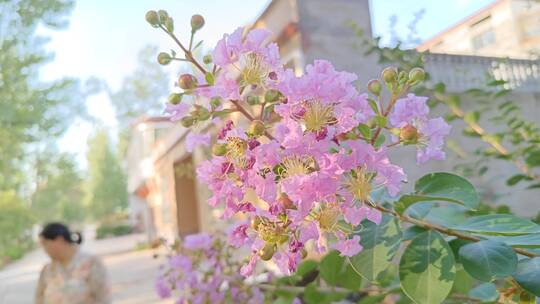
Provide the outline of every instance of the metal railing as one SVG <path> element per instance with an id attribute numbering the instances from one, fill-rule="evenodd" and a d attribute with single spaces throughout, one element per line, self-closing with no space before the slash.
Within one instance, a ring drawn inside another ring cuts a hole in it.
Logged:
<path id="1" fill-rule="evenodd" d="M 523 92 L 540 92 L 540 60 L 532 60 L 488 57 L 461 55 L 425 53 L 424 58 L 426 71 L 431 75 L 430 83 L 444 82 L 448 91 L 459 92 L 478 87 L 485 87 L 486 83 L 493 79 L 506 81 L 505 88 Z"/>

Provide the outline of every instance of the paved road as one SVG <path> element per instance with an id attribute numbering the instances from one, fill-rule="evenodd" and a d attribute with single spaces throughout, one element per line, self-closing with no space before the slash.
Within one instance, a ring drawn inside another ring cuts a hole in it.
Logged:
<path id="1" fill-rule="evenodd" d="M 153 286 L 160 261 L 152 258 L 154 251 L 148 250 L 134 251 L 135 244 L 144 241 L 144 235 L 136 234 L 103 240 L 90 240 L 84 243 L 82 250 L 101 256 L 108 269 L 111 279 L 114 304 L 173 303 L 172 301 L 160 301 L 154 294 Z M 6 267 L 0 271 L 0 304 L 33 304 L 33 296 L 39 273 L 43 265 L 48 262 L 48 257 L 39 249 L 28 254 L 20 260 Z"/>

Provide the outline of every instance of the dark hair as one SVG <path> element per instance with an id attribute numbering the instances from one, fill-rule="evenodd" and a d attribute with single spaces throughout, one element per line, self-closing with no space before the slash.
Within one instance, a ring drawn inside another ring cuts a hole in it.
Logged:
<path id="1" fill-rule="evenodd" d="M 82 237 L 81 233 L 77 232 L 71 232 L 67 226 L 61 223 L 50 223 L 45 226 L 40 234 L 40 236 L 44 238 L 49 240 L 53 240 L 60 236 L 69 243 L 74 244 L 82 244 Z"/>

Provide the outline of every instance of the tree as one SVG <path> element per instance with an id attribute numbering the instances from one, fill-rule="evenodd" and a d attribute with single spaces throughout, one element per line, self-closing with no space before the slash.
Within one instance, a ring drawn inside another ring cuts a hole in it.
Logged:
<path id="1" fill-rule="evenodd" d="M 88 166 L 88 176 L 85 187 L 85 203 L 90 213 L 94 218 L 98 219 L 106 215 L 127 208 L 127 193 L 126 178 L 121 168 L 118 157 L 110 142 L 106 129 L 98 129 L 95 133 L 88 141 L 88 150 L 87 154 Z"/>
<path id="2" fill-rule="evenodd" d="M 47 162 L 41 162 L 40 173 L 36 186 L 36 190 L 33 194 L 32 199 L 32 208 L 35 212 L 38 219 L 42 222 L 57 221 L 61 220 L 70 223 L 81 222 L 84 218 L 85 213 L 84 206 L 82 202 L 83 197 L 82 180 L 72 156 L 63 152 L 59 154 L 53 150 L 49 150 L 42 155 L 42 159 L 47 159 Z"/>

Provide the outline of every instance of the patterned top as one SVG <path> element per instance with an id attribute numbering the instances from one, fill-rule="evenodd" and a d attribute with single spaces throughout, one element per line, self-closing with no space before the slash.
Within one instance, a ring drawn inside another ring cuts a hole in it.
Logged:
<path id="1" fill-rule="evenodd" d="M 111 303 L 109 286 L 106 270 L 101 261 L 96 257 L 82 253 L 79 250 L 72 259 L 68 266 L 64 267 L 61 263 L 54 261 L 44 266 L 41 272 L 36 293 L 36 304 L 107 304 Z"/>

